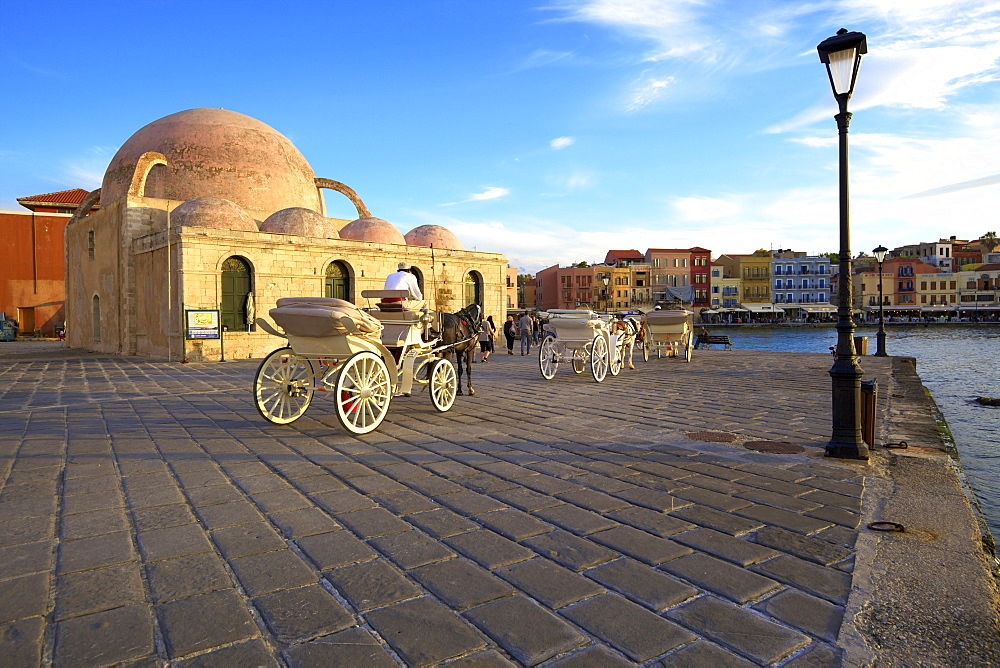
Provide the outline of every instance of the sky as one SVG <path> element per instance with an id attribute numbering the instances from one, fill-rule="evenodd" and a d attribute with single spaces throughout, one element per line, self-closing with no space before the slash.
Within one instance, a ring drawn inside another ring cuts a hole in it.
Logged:
<path id="1" fill-rule="evenodd" d="M 855 253 L 950 237 L 973 239 L 1000 226 L 1000 0 L 346 0 L 312 3 L 215 0 L 50 2 L 0 1 L 0 203 L 0 210 L 22 211 L 15 198 L 68 189 L 97 189 L 113 154 L 138 128 L 169 114 L 190 108 L 220 107 L 253 116 L 284 134 L 299 148 L 318 176 L 344 182 L 357 191 L 372 212 L 405 232 L 421 224 L 439 224 L 451 229 L 469 249 L 502 253 L 525 274 L 559 263 L 602 262 L 607 249 L 708 247 L 714 255 L 783 248 L 814 253 L 839 251 L 837 106 L 815 46 L 842 27 L 867 34 L 867 47 L 850 107 L 851 250 Z M 328 216 L 353 220 L 357 215 L 346 197 L 324 190 Z"/>

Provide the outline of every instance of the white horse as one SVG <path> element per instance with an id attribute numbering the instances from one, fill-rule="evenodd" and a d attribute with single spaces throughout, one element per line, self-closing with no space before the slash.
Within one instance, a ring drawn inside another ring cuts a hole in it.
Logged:
<path id="1" fill-rule="evenodd" d="M 611 323 L 612 332 L 616 334 L 619 338 L 618 344 L 619 348 L 623 353 L 623 365 L 630 369 L 635 369 L 632 360 L 634 345 L 641 326 L 639 322 L 630 317 L 619 315 L 615 315 Z"/>

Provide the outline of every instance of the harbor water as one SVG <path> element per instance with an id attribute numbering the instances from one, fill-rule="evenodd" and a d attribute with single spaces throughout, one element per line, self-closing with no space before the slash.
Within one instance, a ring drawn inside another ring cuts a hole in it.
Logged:
<path id="1" fill-rule="evenodd" d="M 931 392 L 952 431 L 964 470 L 977 497 L 993 536 L 1000 540 L 1000 408 L 981 405 L 975 401 L 979 396 L 1000 397 L 1000 325 L 930 324 L 894 325 L 887 327 L 886 351 L 891 355 L 911 356 L 917 359 L 916 369 L 923 383 Z M 820 327 L 776 326 L 711 326 L 712 333 L 729 335 L 736 349 L 753 350 L 826 353 L 836 343 L 837 335 L 834 325 Z M 857 328 L 856 336 L 869 336 L 868 353 L 874 354 L 877 327 L 865 325 Z"/>

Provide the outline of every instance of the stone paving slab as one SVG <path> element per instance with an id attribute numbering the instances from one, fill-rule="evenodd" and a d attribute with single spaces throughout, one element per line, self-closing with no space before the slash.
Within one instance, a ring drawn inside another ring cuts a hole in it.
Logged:
<path id="1" fill-rule="evenodd" d="M 478 665 L 691 665 L 698 662 L 769 665 L 839 659 L 837 640 L 850 587 L 865 479 L 863 467 L 821 458 L 829 428 L 829 356 L 699 351 L 693 361 L 652 360 L 598 384 L 587 374 L 561 373 L 545 382 L 534 357 L 498 356 L 473 368 L 477 397 L 460 397 L 452 411 L 437 414 L 426 395 L 393 399 L 386 422 L 374 433 L 357 437 L 341 430 L 329 404 L 319 395 L 304 417 L 287 427 L 266 423 L 253 408 L 250 390 L 257 361 L 188 365 L 91 355 L 20 360 L 0 370 L 0 529 L 0 653 L 21 665 L 147 662 L 151 665 L 432 665 L 453 661 Z M 805 448 L 798 456 L 748 452 L 743 442 L 775 439 Z M 864 358 L 864 369 L 890 388 L 890 361 Z"/>

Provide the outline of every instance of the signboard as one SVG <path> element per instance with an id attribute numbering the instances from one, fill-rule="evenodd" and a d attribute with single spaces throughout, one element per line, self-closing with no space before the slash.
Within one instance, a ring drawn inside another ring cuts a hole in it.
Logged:
<path id="1" fill-rule="evenodd" d="M 186 339 L 219 339 L 221 335 L 220 314 L 219 310 L 185 310 L 185 325 Z"/>

